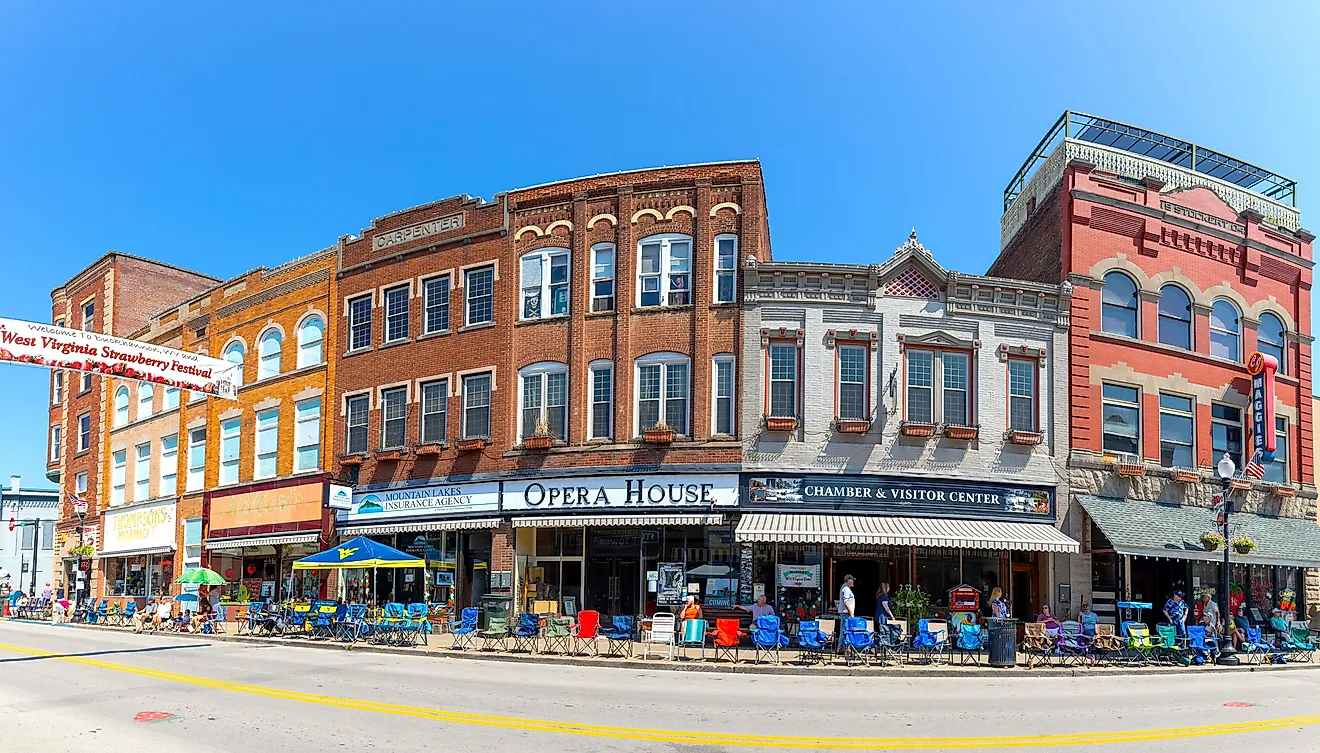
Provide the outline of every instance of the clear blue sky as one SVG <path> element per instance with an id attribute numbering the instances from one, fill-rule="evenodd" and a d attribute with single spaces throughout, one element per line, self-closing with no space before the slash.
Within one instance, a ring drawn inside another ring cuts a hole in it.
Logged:
<path id="1" fill-rule="evenodd" d="M 762 159 L 777 258 L 869 262 L 884 260 L 914 226 L 942 264 L 981 273 L 996 255 L 1002 190 L 1032 146 L 1065 108 L 1095 113 L 1202 143 L 1298 180 L 1305 225 L 1312 190 L 1320 196 L 1318 4 L 1254 6 L 1231 3 L 979 3 L 954 3 L 404 3 L 156 3 L 7 3 L 0 7 L 0 221 L 5 284 L 0 315 L 49 321 L 49 290 L 111 248 L 225 277 L 318 250 L 387 212 L 460 193 L 483 195 L 552 180 L 657 165 L 743 158 Z M 0 368 L 0 479 L 19 472 L 30 485 L 44 482 L 46 371 L 13 366 Z"/>

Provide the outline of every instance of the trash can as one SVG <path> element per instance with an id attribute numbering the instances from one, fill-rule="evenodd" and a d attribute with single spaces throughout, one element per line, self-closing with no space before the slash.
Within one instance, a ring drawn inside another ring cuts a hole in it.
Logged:
<path id="1" fill-rule="evenodd" d="M 513 597 L 509 595 L 486 594 L 481 597 L 482 619 L 480 625 L 482 630 L 488 629 L 491 619 L 504 620 L 507 626 L 509 620 Z"/>
<path id="2" fill-rule="evenodd" d="M 989 632 L 989 651 L 988 664 L 992 667 L 1014 667 L 1016 663 L 1016 626 L 1017 620 L 1012 618 L 988 618 Z"/>

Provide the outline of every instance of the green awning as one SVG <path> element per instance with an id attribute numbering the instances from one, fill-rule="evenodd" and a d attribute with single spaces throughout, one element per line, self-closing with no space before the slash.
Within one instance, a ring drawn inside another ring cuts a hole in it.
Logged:
<path id="1" fill-rule="evenodd" d="M 1198 540 L 1203 533 L 1216 530 L 1215 514 L 1210 508 L 1164 504 L 1153 502 L 1086 495 L 1074 496 L 1120 554 L 1206 561 L 1222 561 L 1223 551 L 1207 552 Z M 1236 563 L 1306 568 L 1320 567 L 1320 525 L 1313 519 L 1275 517 L 1249 513 L 1233 513 L 1230 519 L 1230 537 L 1247 536 L 1259 545 L 1250 555 L 1231 554 Z"/>

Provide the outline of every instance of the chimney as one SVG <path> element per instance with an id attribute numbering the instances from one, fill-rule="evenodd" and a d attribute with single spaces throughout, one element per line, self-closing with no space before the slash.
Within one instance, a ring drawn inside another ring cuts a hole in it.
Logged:
<path id="1" fill-rule="evenodd" d="M 20 487 L 20 481 L 21 477 L 18 475 L 12 475 L 10 478 L 10 489 L 11 493 L 18 494 Z"/>

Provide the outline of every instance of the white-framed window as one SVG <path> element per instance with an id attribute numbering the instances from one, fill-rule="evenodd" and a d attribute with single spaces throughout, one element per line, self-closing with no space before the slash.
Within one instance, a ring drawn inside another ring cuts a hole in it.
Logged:
<path id="1" fill-rule="evenodd" d="M 1194 451 L 1195 439 L 1195 404 L 1192 398 L 1162 393 L 1159 396 L 1160 451 L 1161 465 L 1165 467 L 1184 468 L 1196 468 Z"/>
<path id="2" fill-rule="evenodd" d="M 613 369 L 613 362 L 606 360 L 592 361 L 588 366 L 590 381 L 590 405 L 588 437 L 592 439 L 607 439 L 613 437 L 614 388 Z"/>
<path id="3" fill-rule="evenodd" d="M 80 496 L 80 497 L 86 493 L 88 488 L 88 472 L 82 471 L 75 474 L 75 495 Z"/>
<path id="4" fill-rule="evenodd" d="M 429 334 L 447 331 L 450 329 L 450 304 L 451 278 L 447 274 L 423 280 L 424 314 L 424 334 Z"/>
<path id="5" fill-rule="evenodd" d="M 722 234 L 715 237 L 714 267 L 715 271 L 714 303 L 733 303 L 736 299 L 736 284 L 738 249 L 738 236 L 733 234 Z"/>
<path id="6" fill-rule="evenodd" d="M 278 435 L 279 413 L 278 407 L 256 413 L 256 436 L 253 480 L 271 478 L 277 476 L 278 458 Z"/>
<path id="7" fill-rule="evenodd" d="M 771 417 L 796 418 L 798 414 L 798 402 L 799 388 L 798 349 L 795 343 L 771 342 L 768 347 L 769 373 L 767 416 Z"/>
<path id="8" fill-rule="evenodd" d="M 183 568 L 184 572 L 201 568 L 202 538 L 202 532 L 203 522 L 201 518 L 184 519 L 184 531 Z M 184 586 L 185 593 L 194 593 L 188 589 L 196 589 L 196 586 Z"/>
<path id="9" fill-rule="evenodd" d="M 491 433 L 492 374 L 488 373 L 464 375 L 463 379 L 463 410 L 462 431 L 464 439 L 489 438 Z"/>
<path id="10" fill-rule="evenodd" d="M 151 416 L 153 412 L 154 388 L 151 384 L 144 382 L 138 384 L 138 403 L 136 419 L 140 421 Z"/>
<path id="11" fill-rule="evenodd" d="M 1276 417 L 1275 422 L 1276 446 L 1273 461 L 1265 465 L 1265 473 L 1262 480 L 1267 482 L 1279 484 L 1287 484 L 1291 481 L 1288 465 L 1290 452 L 1288 422 L 1286 418 Z"/>
<path id="12" fill-rule="evenodd" d="M 1104 332 L 1136 338 L 1139 334 L 1138 298 L 1136 283 L 1127 275 L 1121 272 L 1112 271 L 1104 275 L 1101 297 L 1101 328 Z"/>
<path id="13" fill-rule="evenodd" d="M 421 383 L 421 407 L 420 442 L 424 444 L 431 443 L 441 443 L 447 441 L 447 407 L 449 392 L 448 378 Z"/>
<path id="14" fill-rule="evenodd" d="M 322 402 L 320 398 L 313 398 L 295 403 L 295 434 L 294 473 L 320 469 L 321 415 Z"/>
<path id="15" fill-rule="evenodd" d="M 49 462 L 54 463 L 60 459 L 62 444 L 62 427 L 57 424 L 50 427 L 50 439 Z"/>
<path id="16" fill-rule="evenodd" d="M 550 436 L 561 441 L 566 439 L 568 415 L 568 366 L 562 363 L 546 362 L 526 367 L 519 371 L 520 391 L 519 437 L 525 439 L 536 434 L 538 422 L 543 422 Z"/>
<path id="17" fill-rule="evenodd" d="M 1013 357 L 1008 359 L 1007 366 L 1009 389 L 1009 431 L 1034 432 L 1038 431 L 1038 421 L 1036 377 L 1039 370 L 1039 362 L 1034 359 Z"/>
<path id="18" fill-rule="evenodd" d="M 370 348 L 372 343 L 372 296 L 368 294 L 355 297 L 348 301 L 349 325 L 349 334 L 348 351 L 353 351 Z"/>
<path id="19" fill-rule="evenodd" d="M 1158 339 L 1160 343 L 1188 350 L 1193 348 L 1191 299 L 1185 290 L 1178 285 L 1168 284 L 1161 288 L 1158 309 Z"/>
<path id="20" fill-rule="evenodd" d="M 282 334 L 275 329 L 270 329 L 260 336 L 258 344 L 259 358 L 257 379 L 259 380 L 275 376 L 281 373 L 282 340 Z"/>
<path id="21" fill-rule="evenodd" d="M 1140 433 L 1141 429 L 1141 397 L 1139 388 L 1113 384 L 1102 384 L 1102 447 L 1106 451 L 1141 457 Z"/>
<path id="22" fill-rule="evenodd" d="M 869 368 L 870 348 L 866 345 L 838 343 L 836 347 L 837 367 L 837 418 L 843 420 L 861 421 L 869 420 Z"/>
<path id="23" fill-rule="evenodd" d="M 164 401 L 163 410 L 169 410 L 179 407 L 179 402 L 180 388 L 176 387 L 166 387 L 164 393 Z"/>
<path id="24" fill-rule="evenodd" d="M 63 402 L 64 396 L 65 372 L 56 370 L 53 374 L 53 404 L 58 405 Z"/>
<path id="25" fill-rule="evenodd" d="M 219 478 L 219 485 L 233 484 L 239 482 L 239 469 L 241 440 L 240 436 L 241 422 L 240 418 L 233 418 L 221 422 L 220 456 L 221 464 Z"/>
<path id="26" fill-rule="evenodd" d="M 389 288 L 384 291 L 385 321 L 385 328 L 384 343 L 390 343 L 408 340 L 410 331 L 410 300 L 411 290 L 410 285 L 404 284 Z"/>
<path id="27" fill-rule="evenodd" d="M 712 434 L 731 437 L 736 435 L 735 358 L 733 354 L 719 354 L 713 357 L 712 379 L 713 387 L 712 406 L 713 410 L 712 423 Z"/>
<path id="28" fill-rule="evenodd" d="M 149 489 L 151 472 L 151 462 L 152 448 L 150 443 L 144 443 L 136 446 L 135 451 L 134 480 L 134 501 L 140 502 L 150 499 Z"/>
<path id="29" fill-rule="evenodd" d="M 1243 448 L 1244 450 L 1242 411 L 1239 407 L 1213 403 L 1211 407 L 1211 421 L 1212 463 L 1216 463 L 1226 453 L 1233 461 L 1236 468 L 1243 468 Z"/>
<path id="30" fill-rule="evenodd" d="M 126 450 L 117 450 L 112 453 L 111 506 L 123 505 L 126 500 L 126 476 L 127 454 Z"/>
<path id="31" fill-rule="evenodd" d="M 638 358 L 635 363 L 636 404 L 635 409 L 635 435 L 660 424 L 662 420 L 677 435 L 686 436 L 690 434 L 689 418 L 690 370 L 690 358 L 677 353 L 655 353 Z"/>
<path id="32" fill-rule="evenodd" d="M 161 466 L 158 495 L 162 497 L 170 497 L 175 495 L 177 491 L 178 453 L 178 434 L 163 437 L 161 441 Z"/>
<path id="33" fill-rule="evenodd" d="M 569 280 L 570 254 L 567 248 L 542 248 L 523 255 L 520 262 L 521 284 L 521 319 L 530 320 L 568 314 L 569 304 Z"/>
<path id="34" fill-rule="evenodd" d="M 661 234 L 642 239 L 638 244 L 637 305 L 641 307 L 672 306 L 692 303 L 691 290 L 691 272 L 692 240 L 690 236 L 677 234 Z"/>
<path id="35" fill-rule="evenodd" d="M 1213 301 L 1210 316 L 1210 355 L 1237 361 L 1241 360 L 1240 338 L 1241 326 L 1240 314 L 1236 306 L 1225 298 Z"/>
<path id="36" fill-rule="evenodd" d="M 129 421 L 129 412 L 130 394 L 127 386 L 121 386 L 116 390 L 114 400 L 114 426 L 117 428 L 126 425 Z"/>
<path id="37" fill-rule="evenodd" d="M 493 321 L 493 297 L 494 265 L 465 270 L 464 295 L 466 305 L 465 326 L 488 323 Z"/>
<path id="38" fill-rule="evenodd" d="M 1286 338 L 1286 329 L 1281 319 L 1272 313 L 1264 312 L 1261 316 L 1257 331 L 1257 350 L 1264 354 L 1273 356 L 1278 362 L 1278 375 L 1287 373 L 1287 367 L 1286 355 L 1287 351 Z"/>
<path id="39" fill-rule="evenodd" d="M 591 312 L 613 311 L 615 307 L 615 262 L 616 248 L 613 243 L 596 243 L 591 248 L 592 261 L 591 270 Z"/>
<path id="40" fill-rule="evenodd" d="M 205 487 L 206 447 L 206 427 L 194 429 L 189 431 L 188 462 L 188 468 L 185 491 L 196 491 Z"/>
<path id="41" fill-rule="evenodd" d="M 303 368 L 321 364 L 324 358 L 324 320 L 319 316 L 314 315 L 306 318 L 298 325 L 298 347 L 296 368 Z"/>
<path id="42" fill-rule="evenodd" d="M 82 329 L 85 331 L 95 331 L 96 326 L 95 321 L 95 313 L 96 309 L 94 300 L 85 303 L 82 307 Z"/>
<path id="43" fill-rule="evenodd" d="M 370 404 L 369 395 L 363 394 L 347 397 L 345 403 L 346 423 L 347 427 L 346 442 L 346 452 L 350 454 L 363 453 L 367 451 L 368 439 L 368 424 Z"/>
<path id="44" fill-rule="evenodd" d="M 92 389 L 92 374 L 83 371 L 80 375 L 80 394 L 88 392 Z"/>
<path id="45" fill-rule="evenodd" d="M 78 452 L 87 451 L 90 447 L 90 433 L 91 429 L 90 418 L 90 413 L 84 412 L 78 416 Z"/>
<path id="46" fill-rule="evenodd" d="M 243 370 L 243 366 L 245 355 L 245 350 L 244 346 L 241 342 L 235 341 L 226 346 L 223 352 L 223 360 L 240 365 L 235 374 L 236 386 L 242 386 L 244 377 Z"/>
<path id="47" fill-rule="evenodd" d="M 380 395 L 381 423 L 382 432 L 381 447 L 385 449 L 396 449 L 405 447 L 407 443 L 407 401 L 408 391 L 406 387 L 397 387 L 382 390 Z"/>
<path id="48" fill-rule="evenodd" d="M 906 420 L 917 423 L 939 423 L 956 426 L 971 426 L 972 408 L 970 401 L 970 354 L 963 351 L 946 351 L 909 348 L 905 350 L 907 365 L 907 405 Z"/>

